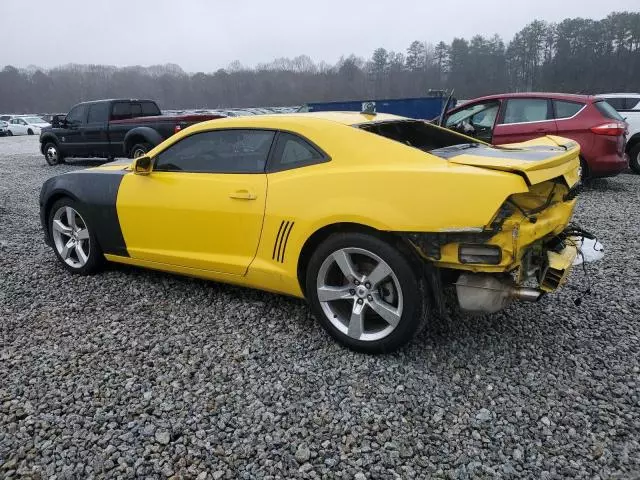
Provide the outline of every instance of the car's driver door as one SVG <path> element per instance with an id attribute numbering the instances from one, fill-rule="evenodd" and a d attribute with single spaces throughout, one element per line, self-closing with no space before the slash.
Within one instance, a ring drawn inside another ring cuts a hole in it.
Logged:
<path id="1" fill-rule="evenodd" d="M 124 177 L 118 193 L 117 204 L 118 217 L 129 255 L 135 259 L 231 274 L 243 275 L 256 254 L 261 232 L 267 191 L 266 162 L 275 132 L 264 130 L 240 130 L 230 129 L 195 133 L 178 141 L 153 158 L 153 169 L 149 175 L 129 174 Z"/>

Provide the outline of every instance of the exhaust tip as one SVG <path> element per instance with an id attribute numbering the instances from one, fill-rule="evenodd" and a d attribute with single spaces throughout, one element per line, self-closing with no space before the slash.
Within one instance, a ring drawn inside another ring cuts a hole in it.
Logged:
<path id="1" fill-rule="evenodd" d="M 465 273 L 460 275 L 456 283 L 456 288 L 459 306 L 464 310 L 487 313 L 495 313 L 503 309 L 513 300 L 532 302 L 538 301 L 543 294 L 542 290 L 526 287 L 515 287 L 511 278 L 494 274 L 474 273 Z"/>
<path id="2" fill-rule="evenodd" d="M 541 297 L 543 292 L 539 290 L 532 288 L 522 287 L 520 288 L 513 288 L 511 292 L 511 297 L 518 300 L 530 302 L 537 302 Z"/>

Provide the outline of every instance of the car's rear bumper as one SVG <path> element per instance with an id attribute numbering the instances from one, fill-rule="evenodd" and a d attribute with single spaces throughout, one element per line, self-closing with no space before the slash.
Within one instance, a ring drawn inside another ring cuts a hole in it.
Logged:
<path id="1" fill-rule="evenodd" d="M 627 154 L 619 155 L 621 154 L 610 154 L 588 159 L 586 160 L 589 168 L 589 177 L 609 177 L 617 175 L 622 172 L 626 171 L 629 166 Z"/>

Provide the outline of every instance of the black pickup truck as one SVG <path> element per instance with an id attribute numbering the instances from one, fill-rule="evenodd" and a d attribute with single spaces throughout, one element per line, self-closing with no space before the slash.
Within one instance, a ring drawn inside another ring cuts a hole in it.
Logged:
<path id="1" fill-rule="evenodd" d="M 196 115 L 164 116 L 155 102 L 150 100 L 111 99 L 86 102 L 75 105 L 64 118 L 53 118 L 51 127 L 42 128 L 40 139 L 40 149 L 49 165 L 55 165 L 70 157 L 96 157 L 110 159 L 123 156 L 134 158 L 144 154 L 170 136 L 182 129 L 193 124 L 207 120 L 221 118 L 219 115 Z"/>

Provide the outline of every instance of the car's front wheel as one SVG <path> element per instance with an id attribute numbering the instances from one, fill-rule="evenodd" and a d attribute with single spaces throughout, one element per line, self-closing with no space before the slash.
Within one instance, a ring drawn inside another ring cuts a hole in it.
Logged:
<path id="1" fill-rule="evenodd" d="M 52 142 L 47 142 L 43 149 L 45 158 L 47 162 L 50 166 L 54 166 L 60 163 L 64 163 L 64 158 L 56 144 Z"/>
<path id="2" fill-rule="evenodd" d="M 66 269 L 74 273 L 83 274 L 88 274 L 97 270 L 104 258 L 92 227 L 87 221 L 87 216 L 82 214 L 82 206 L 70 198 L 62 198 L 54 203 L 50 210 L 49 221 L 49 230 L 52 242 L 56 255 Z"/>
<path id="3" fill-rule="evenodd" d="M 423 277 L 414 270 L 408 257 L 396 246 L 374 235 L 359 233 L 339 233 L 331 236 L 317 248 L 310 259 L 306 274 L 306 294 L 314 314 L 331 336 L 349 348 L 366 353 L 381 353 L 394 351 L 410 341 L 424 324 L 427 313 L 426 291 Z"/>

